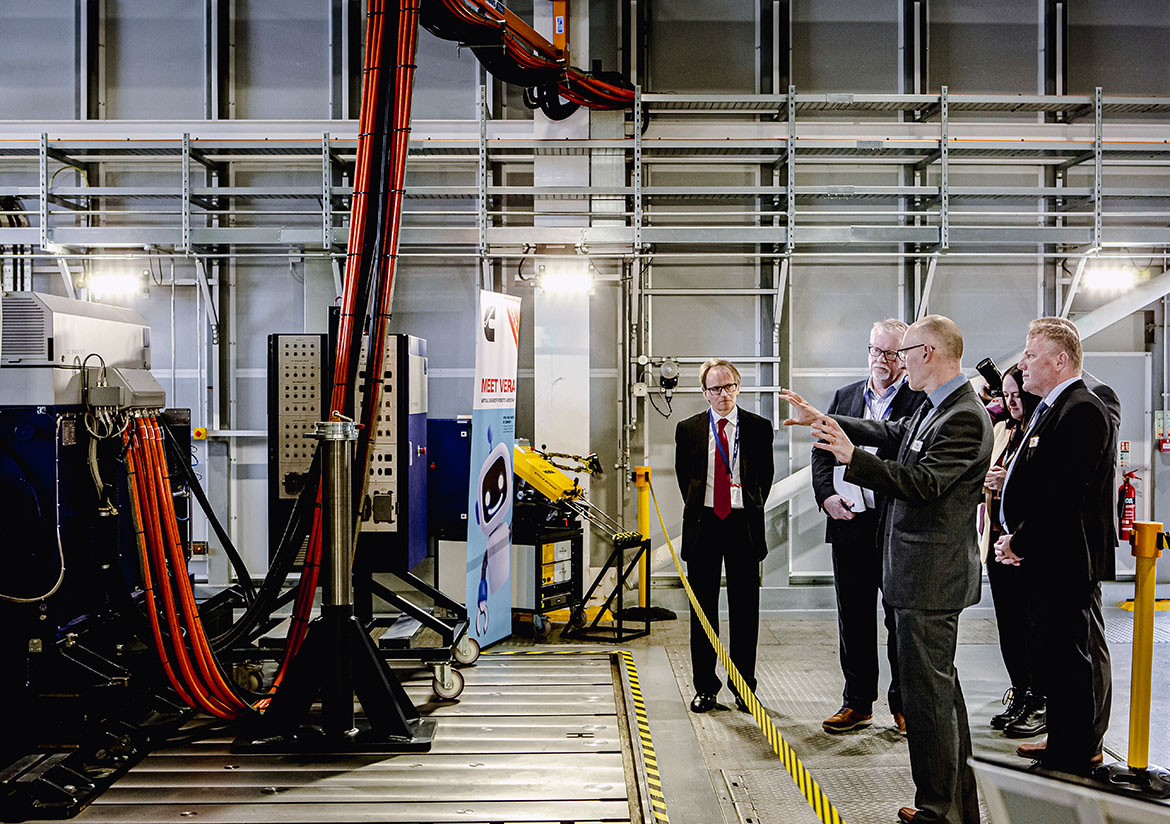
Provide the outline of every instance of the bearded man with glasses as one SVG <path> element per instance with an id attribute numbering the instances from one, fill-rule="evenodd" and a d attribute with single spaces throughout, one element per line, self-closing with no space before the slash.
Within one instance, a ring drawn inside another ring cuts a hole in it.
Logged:
<path id="1" fill-rule="evenodd" d="M 684 501 L 681 556 L 687 565 L 687 576 L 700 606 L 718 633 L 719 627 L 719 599 L 721 578 L 725 571 L 728 591 L 730 657 L 751 690 L 756 690 L 755 667 L 759 620 L 760 565 L 767 552 L 764 533 L 764 506 L 774 475 L 773 425 L 766 419 L 737 406 L 741 374 L 729 360 L 710 359 L 700 368 L 700 383 L 709 408 L 680 422 L 676 428 L 675 475 Z M 715 708 L 721 684 L 716 672 L 716 655 L 692 607 L 690 645 L 695 696 L 690 705 L 692 712 L 703 713 Z M 738 708 L 747 712 L 747 704 L 728 681 Z"/>
<path id="2" fill-rule="evenodd" d="M 878 638 L 876 606 L 881 589 L 882 559 L 878 530 L 879 515 L 887 499 L 885 495 L 843 480 L 844 467 L 831 452 L 813 447 L 811 460 L 812 484 L 817 503 L 828 517 L 825 540 L 831 544 L 838 618 L 839 656 L 844 682 L 842 707 L 822 723 L 825 732 L 836 734 L 871 725 L 878 688 Z M 826 412 L 870 420 L 898 420 L 911 416 L 927 396 L 908 387 L 903 359 L 897 354 L 908 326 L 902 321 L 891 318 L 873 323 L 869 337 L 867 378 L 837 389 Z M 899 683 L 893 609 L 883 601 L 891 679 L 887 697 L 896 730 L 906 733 Z M 897 446 L 890 445 L 866 449 L 885 461 L 897 458 Z"/>

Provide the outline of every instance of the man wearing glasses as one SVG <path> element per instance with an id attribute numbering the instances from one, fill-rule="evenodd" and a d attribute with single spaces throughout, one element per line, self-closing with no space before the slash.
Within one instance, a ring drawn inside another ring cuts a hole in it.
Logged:
<path id="1" fill-rule="evenodd" d="M 767 552 L 764 534 L 764 504 L 773 481 L 773 426 L 768 420 L 736 406 L 741 374 L 728 360 L 710 359 L 700 368 L 700 381 L 709 409 L 680 422 L 676 428 L 675 473 L 684 502 L 681 558 L 687 563 L 687 578 L 704 613 L 718 633 L 720 580 L 725 571 L 727 584 L 731 659 L 753 692 L 759 617 L 760 564 Z M 721 684 L 715 670 L 716 654 L 692 608 L 690 644 L 693 678 L 696 694 L 689 707 L 693 712 L 704 713 L 716 707 Z M 728 681 L 739 710 L 747 711 L 747 704 Z"/>
<path id="2" fill-rule="evenodd" d="M 905 824 L 977 824 L 980 819 L 974 775 L 968 763 L 971 746 L 965 702 L 954 664 L 959 613 L 979 600 L 981 573 L 976 534 L 976 514 L 992 448 L 991 420 L 961 369 L 962 335 L 949 318 L 931 314 L 910 326 L 897 353 L 905 362 L 909 386 L 928 396 L 912 417 L 895 422 L 824 415 L 789 389 L 782 392 L 793 413 L 785 424 L 811 425 L 817 448 L 829 451 L 846 467 L 843 479 L 889 496 L 879 529 L 883 545 L 883 597 L 895 612 L 898 660 L 912 775 L 916 787 L 915 806 L 899 809 L 898 818 Z M 854 443 L 897 449 L 896 459 L 888 460 L 854 447 Z"/>
<path id="3" fill-rule="evenodd" d="M 845 682 L 841 709 L 822 723 L 824 731 L 835 734 L 870 725 L 878 692 L 878 638 L 876 605 L 881 587 L 882 555 L 877 533 L 880 514 L 887 496 L 843 481 L 844 468 L 830 452 L 813 447 L 811 465 L 815 498 L 828 517 L 825 540 L 831 544 L 838 617 L 840 663 Z M 898 420 L 911 416 L 926 396 L 907 385 L 904 365 L 896 350 L 901 346 L 908 324 L 892 318 L 874 323 L 869 336 L 868 357 L 869 378 L 838 388 L 826 412 L 871 420 Z M 887 696 L 896 729 L 906 732 L 899 685 L 893 608 L 884 604 L 891 682 Z M 897 446 L 888 445 L 882 448 L 866 448 L 886 461 L 897 457 Z"/>

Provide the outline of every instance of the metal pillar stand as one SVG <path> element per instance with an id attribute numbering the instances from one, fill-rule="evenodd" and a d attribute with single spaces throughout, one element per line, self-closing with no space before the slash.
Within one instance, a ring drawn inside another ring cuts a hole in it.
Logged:
<path id="1" fill-rule="evenodd" d="M 317 422 L 315 436 L 322 454 L 323 545 L 328 554 L 325 560 L 326 575 L 321 615 L 311 623 L 302 646 L 254 733 L 236 740 L 233 752 L 413 752 L 430 750 L 436 722 L 422 719 L 354 613 L 351 568 L 354 521 L 352 502 L 352 444 L 357 438 L 357 426 L 351 421 Z M 315 723 L 310 723 L 309 714 L 319 696 L 322 710 Z M 354 695 L 365 712 L 365 717 L 354 717 Z"/>
<path id="2" fill-rule="evenodd" d="M 678 617 L 675 612 L 664 607 L 651 606 L 651 552 L 647 551 L 641 554 L 638 566 L 638 586 L 639 602 L 637 606 L 629 607 L 622 611 L 622 619 L 632 621 L 659 621 L 674 620 Z M 650 533 L 650 507 L 649 494 L 651 471 L 650 466 L 636 466 L 632 474 L 637 492 L 638 528 L 641 535 L 649 537 Z"/>
<path id="3" fill-rule="evenodd" d="M 1131 539 L 1132 552 L 1136 560 L 1130 706 L 1129 747 L 1127 764 L 1118 763 L 1097 767 L 1092 776 L 1114 787 L 1131 791 L 1139 795 L 1161 799 L 1170 798 L 1170 772 L 1163 768 L 1149 764 L 1150 717 L 1152 678 L 1154 591 L 1157 558 L 1161 556 L 1167 537 L 1162 531 L 1162 523 L 1137 521 Z"/>

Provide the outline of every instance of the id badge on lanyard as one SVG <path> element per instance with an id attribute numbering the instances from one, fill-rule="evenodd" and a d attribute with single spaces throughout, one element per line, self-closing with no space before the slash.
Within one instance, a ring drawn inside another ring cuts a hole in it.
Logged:
<path id="1" fill-rule="evenodd" d="M 734 479 L 734 468 L 738 460 L 739 444 L 739 425 L 735 426 L 735 437 L 731 455 L 729 460 L 727 455 L 718 436 L 718 431 L 716 427 L 714 413 L 708 413 L 717 456 L 722 459 L 722 464 L 727 470 L 730 477 Z M 743 508 L 743 497 L 742 484 L 732 481 L 730 483 L 730 503 L 733 508 Z"/>

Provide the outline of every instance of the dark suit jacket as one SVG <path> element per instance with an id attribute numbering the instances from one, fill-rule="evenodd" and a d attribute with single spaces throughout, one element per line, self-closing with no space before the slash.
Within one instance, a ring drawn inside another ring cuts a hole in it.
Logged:
<path id="1" fill-rule="evenodd" d="M 838 462 L 833 454 L 813 446 L 812 451 L 811 467 L 813 489 L 818 507 L 823 507 L 824 500 L 835 494 L 833 471 Z M 827 414 L 862 418 L 865 412 L 864 390 L 869 378 L 838 388 L 827 410 Z M 892 421 L 907 417 L 913 413 L 926 397 L 924 393 L 910 389 L 908 383 L 903 382 L 891 402 L 887 419 Z M 836 520 L 829 517 L 826 528 L 826 541 L 831 543 L 854 540 L 866 527 L 858 525 L 858 519 L 848 520 Z M 882 459 L 895 459 L 898 451 L 896 446 L 886 446 L 878 450 L 877 456 Z M 884 495 L 875 493 L 875 512 L 880 513 L 884 505 Z"/>
<path id="2" fill-rule="evenodd" d="M 1085 596 L 1098 579 L 1102 552 L 1114 535 L 1112 494 L 1114 456 L 1110 449 L 1112 426 L 1105 406 L 1080 379 L 1067 387 L 1031 430 L 1014 461 L 1001 500 L 1005 522 L 1012 536 L 1011 549 L 1028 565 L 1030 575 L 1042 577 L 1055 592 L 1067 592 L 1072 598 Z"/>
<path id="3" fill-rule="evenodd" d="M 898 448 L 896 460 L 886 460 L 857 449 L 844 479 L 886 494 L 890 498 L 879 530 L 883 547 L 883 599 L 893 607 L 933 610 L 959 610 L 979 601 L 981 568 L 978 556 L 976 524 L 977 506 L 982 500 L 983 481 L 989 466 L 993 440 L 990 418 L 970 384 L 964 384 L 941 403 L 925 426 L 913 432 L 923 414 L 921 407 L 911 418 L 894 421 L 873 421 L 834 416 L 855 444 Z"/>
<path id="4" fill-rule="evenodd" d="M 1111 425 L 1110 441 L 1107 448 L 1109 453 L 1113 457 L 1114 475 L 1116 474 L 1116 463 L 1121 417 L 1121 404 L 1116 392 L 1109 386 L 1087 372 L 1083 372 L 1082 377 L 1087 387 L 1105 406 Z M 1113 503 L 1111 498 L 1109 513 L 1105 518 L 1108 528 L 1104 546 L 1101 550 L 1099 558 L 1095 558 L 1095 565 L 1100 577 L 1104 579 L 1113 579 L 1115 575 L 1115 558 L 1114 551 L 1118 543 Z"/>
<path id="5" fill-rule="evenodd" d="M 739 471 L 751 545 L 761 561 L 767 553 L 764 531 L 764 505 L 773 481 L 774 468 L 773 445 L 774 430 L 770 421 L 738 407 L 739 445 Z M 709 410 L 678 422 L 675 435 L 676 445 L 675 467 L 678 484 L 684 501 L 682 547 L 682 559 L 687 560 L 701 540 L 700 523 L 706 489 L 710 426 Z"/>

